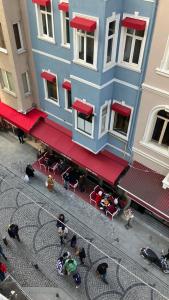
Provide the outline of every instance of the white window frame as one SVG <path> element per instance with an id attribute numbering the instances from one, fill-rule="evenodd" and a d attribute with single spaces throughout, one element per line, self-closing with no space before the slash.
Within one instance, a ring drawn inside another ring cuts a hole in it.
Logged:
<path id="1" fill-rule="evenodd" d="M 52 73 L 50 70 L 42 70 L 42 72 L 45 72 L 50 73 L 50 74 L 55 76 L 56 78 L 56 82 L 57 94 L 58 98 L 57 101 L 53 100 L 49 98 L 48 99 L 48 95 L 47 80 L 45 79 L 43 79 L 44 86 L 45 96 L 45 100 L 55 105 L 60 106 L 59 99 L 58 83 L 58 79 L 57 74 Z"/>
<path id="2" fill-rule="evenodd" d="M 67 17 L 66 16 L 66 12 L 62 11 L 60 11 L 61 23 L 61 46 L 63 47 L 70 48 L 70 43 L 67 43 L 66 40 L 66 21 Z M 69 15 L 69 35 L 70 33 L 70 13 Z M 68 0 L 64 0 L 65 3 L 69 3 L 69 1 Z M 63 0 L 59 1 L 62 2 L 62 1 Z"/>
<path id="3" fill-rule="evenodd" d="M 111 115 L 110 128 L 109 132 L 111 133 L 115 136 L 123 140 L 128 140 L 131 126 L 132 120 L 133 111 L 133 107 L 132 107 L 128 105 L 127 106 L 123 100 L 122 102 L 115 100 L 113 100 L 113 104 L 115 103 L 122 104 L 120 105 L 126 106 L 126 107 L 131 109 L 131 111 L 128 127 L 127 134 L 126 136 L 114 130 L 113 129 L 114 121 L 116 112 L 113 109 Z"/>
<path id="4" fill-rule="evenodd" d="M 23 77 L 22 79 L 23 91 L 25 96 L 30 95 L 31 92 L 30 87 L 29 75 L 27 71 L 21 74 L 21 78 L 23 74 L 26 74 L 26 78 L 28 90 L 26 93 L 24 90 Z"/>
<path id="5" fill-rule="evenodd" d="M 17 24 L 18 28 L 19 36 L 20 40 L 21 48 L 17 49 L 17 45 L 16 48 L 17 53 L 22 53 L 24 50 L 24 45 L 22 35 L 21 27 L 21 23 L 20 22 L 17 22 L 13 23 L 13 26 Z M 14 28 L 13 30 L 14 37 L 15 43 L 16 46 L 16 41 L 14 32 Z"/>
<path id="6" fill-rule="evenodd" d="M 35 4 L 35 11 L 37 24 L 38 38 L 51 43 L 55 43 L 55 35 L 54 26 L 53 9 L 53 5 L 52 1 L 54 0 L 51 0 L 51 15 L 52 25 L 53 37 L 49 37 L 48 35 L 44 35 L 43 33 L 41 17 L 40 6 L 41 5 Z"/>
<path id="7" fill-rule="evenodd" d="M 93 107 L 93 111 L 92 124 L 92 134 L 90 135 L 81 130 L 77 128 L 77 116 L 78 118 L 77 110 L 74 110 L 75 114 L 75 130 L 84 135 L 88 137 L 89 138 L 94 139 L 94 130 L 95 118 L 94 111 L 95 107 L 92 105 L 88 103 L 87 103 L 85 99 L 81 100 L 79 98 L 75 98 L 75 102 L 77 100 L 81 101 L 81 102 L 91 106 Z"/>
<path id="8" fill-rule="evenodd" d="M 118 38 L 119 24 L 120 16 L 119 14 L 117 15 L 113 12 L 112 16 L 108 17 L 106 21 L 106 29 L 105 40 L 104 57 L 104 63 L 103 72 L 108 70 L 114 66 L 116 61 L 116 57 L 117 43 Z M 113 36 L 113 43 L 112 52 L 111 61 L 107 63 L 107 55 L 108 45 L 108 41 L 110 38 L 108 34 L 109 32 L 109 24 L 114 21 L 115 21 L 115 32 Z"/>
<path id="9" fill-rule="evenodd" d="M 108 131 L 109 122 L 110 114 L 110 110 L 111 100 L 108 100 L 110 101 L 106 101 L 101 107 L 100 110 L 99 125 L 99 138 L 100 138 L 105 135 Z M 105 129 L 102 133 L 101 130 L 102 128 L 103 114 L 102 114 L 104 109 L 107 105 L 106 123 L 105 121 Z"/>
<path id="10" fill-rule="evenodd" d="M 158 74 L 158 71 L 162 71 L 160 72 L 163 73 L 169 76 L 169 36 L 168 36 L 166 45 L 164 53 L 160 66 L 161 67 L 156 69 L 157 71 Z M 168 68 L 167 66 L 168 64 Z"/>
<path id="11" fill-rule="evenodd" d="M 15 89 L 15 87 L 13 79 L 13 75 L 12 73 L 2 69 L 0 69 L 1 75 L 2 76 L 1 80 L 2 80 L 1 82 L 2 90 L 14 96 L 16 96 Z M 8 79 L 7 73 L 10 73 L 12 78 L 14 89 L 15 90 L 10 90 L 10 85 Z M 2 73 L 4 73 L 5 80 L 7 84 L 7 86 L 5 86 L 5 83 L 3 79 Z"/>
<path id="12" fill-rule="evenodd" d="M 69 109 L 68 106 L 68 90 L 66 89 L 64 89 L 65 101 L 65 110 L 72 113 L 72 109 Z M 64 83 L 66 81 L 70 83 L 71 83 L 71 81 L 67 79 L 64 79 Z M 72 98 L 72 94 L 71 92 L 71 96 Z M 72 103 L 73 105 L 73 100 Z"/>
<path id="13" fill-rule="evenodd" d="M 6 43 L 4 37 L 3 29 L 2 26 L 2 22 L 0 22 L 0 24 L 2 31 L 2 37 L 4 41 L 5 45 L 6 48 Z M 7 49 L 5 48 L 0 47 L 0 52 L 7 53 Z"/>
<path id="14" fill-rule="evenodd" d="M 166 157 L 169 157 L 169 146 L 168 148 L 163 146 L 156 143 L 151 140 L 152 136 L 155 126 L 157 117 L 157 113 L 161 110 L 165 110 L 165 111 L 169 112 L 169 105 L 160 105 L 155 107 L 154 107 L 149 114 L 146 125 L 144 135 L 141 141 L 140 140 L 140 144 L 153 151 Z"/>
<path id="15" fill-rule="evenodd" d="M 85 61 L 78 58 L 78 40 L 77 29 L 73 29 L 73 35 L 74 53 L 74 57 L 73 62 L 81 65 L 85 67 L 87 67 L 94 70 L 97 70 L 97 63 L 98 51 L 98 47 L 99 29 L 99 19 L 95 17 L 87 15 L 77 13 L 73 13 L 73 18 L 77 16 L 80 17 L 90 19 L 96 21 L 96 29 L 94 32 L 94 47 L 93 54 L 94 52 L 93 59 L 93 64 L 86 63 Z"/>
<path id="16" fill-rule="evenodd" d="M 133 14 L 123 14 L 123 19 L 127 17 L 133 18 L 146 21 L 146 25 L 144 35 L 141 46 L 139 59 L 138 64 L 130 63 L 123 61 L 124 52 L 125 48 L 126 36 L 127 32 L 127 28 L 123 26 L 121 26 L 121 33 L 119 49 L 118 64 L 119 65 L 122 67 L 136 71 L 141 72 L 141 68 L 143 59 L 145 46 L 147 37 L 148 28 L 149 22 L 149 18 L 144 17 L 137 14 L 131 15 Z M 134 46 L 133 46 L 131 51 L 134 51 Z"/>

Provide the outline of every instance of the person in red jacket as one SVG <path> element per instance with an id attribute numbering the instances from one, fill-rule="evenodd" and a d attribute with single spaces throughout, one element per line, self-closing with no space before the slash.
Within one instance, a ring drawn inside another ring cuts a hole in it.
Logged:
<path id="1" fill-rule="evenodd" d="M 96 194 L 95 202 L 96 200 L 96 204 L 98 207 L 103 196 L 103 192 L 101 191 L 100 191 Z"/>

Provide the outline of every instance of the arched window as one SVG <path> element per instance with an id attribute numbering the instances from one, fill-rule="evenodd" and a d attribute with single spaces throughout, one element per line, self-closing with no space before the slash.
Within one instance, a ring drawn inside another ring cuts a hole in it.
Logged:
<path id="1" fill-rule="evenodd" d="M 151 141 L 157 143 L 157 144 L 165 147 L 169 146 L 169 112 L 168 112 L 164 110 L 159 110 L 156 116 L 156 119 L 154 128 L 152 132 Z"/>

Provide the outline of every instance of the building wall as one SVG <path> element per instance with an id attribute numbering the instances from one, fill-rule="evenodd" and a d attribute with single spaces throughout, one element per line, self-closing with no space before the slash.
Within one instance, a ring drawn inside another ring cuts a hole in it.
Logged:
<path id="1" fill-rule="evenodd" d="M 169 59 L 169 47 L 168 43 L 169 33 L 169 27 L 168 14 L 169 4 L 167 0 L 159 1 L 158 5 L 157 14 L 152 42 L 145 80 L 143 84 L 143 88 L 138 119 L 136 132 L 134 146 L 134 159 L 140 162 L 165 176 L 168 172 L 169 168 L 169 153 L 167 145 L 160 144 L 152 140 L 152 135 L 155 127 L 158 111 L 163 110 L 169 113 L 169 69 L 168 65 Z M 169 137 L 169 129 L 168 131 L 168 135 Z"/>
<path id="2" fill-rule="evenodd" d="M 70 48 L 62 46 L 61 28 L 61 13 L 58 8 L 58 4 L 63 1 L 51 1 L 53 13 L 54 33 L 54 37 L 53 41 L 47 41 L 40 36 L 37 19 L 38 13 L 38 6 L 31 1 L 27 1 L 31 36 L 32 45 L 36 70 L 40 102 L 41 107 L 49 114 L 50 118 L 73 131 L 73 140 L 77 143 L 96 153 L 104 149 L 107 149 L 124 158 L 130 161 L 138 107 L 139 107 L 140 89 L 144 76 L 155 15 L 156 1 L 151 2 L 143 0 L 121 0 L 117 1 L 113 0 L 104 1 L 100 0 L 90 1 L 92 0 L 81 1 L 71 0 L 69 6 L 69 12 L 70 20 L 77 15 L 81 17 L 94 18 L 97 22 L 98 35 L 97 60 L 95 67 L 85 66 L 81 63 L 74 62 L 75 42 L 75 30 L 70 27 Z M 145 35 L 146 35 L 144 52 L 140 70 L 133 68 L 129 68 L 121 64 L 118 55 L 121 50 L 121 38 L 123 30 L 121 24 L 121 20 L 127 16 L 144 19 L 146 23 Z M 90 105 L 94 106 L 94 126 L 92 138 L 75 129 L 76 111 L 69 112 L 65 108 L 65 92 L 61 85 L 65 79 L 70 80 L 72 85 L 72 98 L 73 102 L 77 99 L 84 100 Z M 111 117 L 111 104 L 116 101 L 131 108 L 131 116 L 130 129 L 127 137 L 119 136 L 110 133 Z M 105 38 L 107 26 L 107 19 L 113 16 L 114 14 L 117 21 L 116 41 L 117 45 L 114 62 L 109 69 L 104 67 L 105 51 Z M 41 76 L 42 70 L 57 75 L 59 100 L 59 105 L 49 100 L 45 99 L 45 83 Z M 110 103 L 110 112 L 108 118 L 108 127 L 106 132 L 101 138 L 99 132 L 101 124 L 100 111 L 102 106 L 106 101 Z"/>

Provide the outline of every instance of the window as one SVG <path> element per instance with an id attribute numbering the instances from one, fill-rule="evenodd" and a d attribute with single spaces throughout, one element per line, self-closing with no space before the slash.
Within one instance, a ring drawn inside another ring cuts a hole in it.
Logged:
<path id="1" fill-rule="evenodd" d="M 62 12 L 64 11 L 61 12 L 62 18 L 62 43 L 65 47 L 66 46 L 70 47 L 70 35 L 69 20 L 69 12 Z"/>
<path id="2" fill-rule="evenodd" d="M 15 23 L 17 24 L 13 24 L 13 28 L 15 40 L 17 50 L 20 51 L 18 50 L 23 50 L 23 44 L 21 32 L 20 23 Z"/>
<path id="3" fill-rule="evenodd" d="M 159 145 L 166 147 L 168 147 L 169 145 L 169 112 L 168 112 L 164 110 L 160 110 L 157 114 L 154 130 L 153 131 L 151 140 Z"/>
<path id="4" fill-rule="evenodd" d="M 71 90 L 66 90 L 65 88 L 65 99 L 66 109 L 71 110 L 72 110 L 72 95 Z"/>
<path id="5" fill-rule="evenodd" d="M 45 79 L 46 87 L 46 99 L 51 100 L 57 103 L 57 105 L 59 101 L 58 96 L 57 77 L 55 82 L 54 82 L 46 80 Z"/>
<path id="6" fill-rule="evenodd" d="M 30 87 L 28 73 L 26 72 L 22 74 L 22 80 L 24 92 L 24 94 L 29 94 L 30 92 Z"/>
<path id="7" fill-rule="evenodd" d="M 4 37 L 2 29 L 2 25 L 0 22 L 0 51 L 6 52 L 6 47 L 4 39 Z"/>
<path id="8" fill-rule="evenodd" d="M 79 129 L 79 130 L 84 132 L 91 137 L 93 128 L 92 124 L 93 120 L 93 115 L 89 115 L 89 116 L 83 114 L 79 112 L 77 112 L 77 129 Z"/>
<path id="9" fill-rule="evenodd" d="M 0 73 L 1 77 L 1 81 L 2 87 L 3 89 L 12 93 L 15 93 L 15 90 L 13 80 L 12 75 L 11 73 L 7 71 L 2 70 L 0 71 L 1 75 Z"/>
<path id="10" fill-rule="evenodd" d="M 104 59 L 104 68 L 106 68 L 106 69 L 112 66 L 115 61 L 116 55 L 117 37 L 117 23 L 119 23 L 115 17 L 116 16 L 114 16 L 107 19 L 106 30 L 105 50 Z"/>
<path id="11" fill-rule="evenodd" d="M 123 139 L 127 139 L 128 138 L 129 130 L 131 122 L 131 110 L 128 106 L 120 104 L 121 103 L 115 102 L 112 106 L 112 115 L 111 119 L 110 130 L 114 135 L 118 136 Z M 116 103 L 118 109 L 113 110 L 113 107 Z"/>
<path id="12" fill-rule="evenodd" d="M 105 134 L 108 130 L 108 125 L 109 117 L 110 107 L 109 103 L 104 104 L 101 108 L 100 115 L 100 129 L 99 131 L 100 137 Z"/>
<path id="13" fill-rule="evenodd" d="M 54 39 L 54 31 L 53 18 L 53 14 L 51 4 L 50 4 L 46 6 L 38 5 L 37 4 L 38 20 L 38 33 L 40 37 L 50 41 Z"/>
<path id="14" fill-rule="evenodd" d="M 156 69 L 162 72 L 167 73 L 169 74 L 169 36 L 167 42 L 166 47 L 164 53 L 164 54 L 163 58 L 161 62 L 160 69 Z"/>

